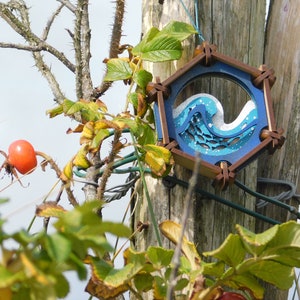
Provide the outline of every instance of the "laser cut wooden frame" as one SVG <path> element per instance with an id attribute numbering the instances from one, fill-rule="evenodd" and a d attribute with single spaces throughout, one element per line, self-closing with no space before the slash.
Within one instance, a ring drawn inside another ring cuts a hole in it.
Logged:
<path id="1" fill-rule="evenodd" d="M 236 173 L 252 161 L 264 150 L 268 150 L 271 154 L 282 146 L 285 139 L 282 134 L 282 129 L 277 130 L 275 123 L 270 90 L 276 79 L 273 70 L 264 65 L 257 69 L 241 62 L 233 58 L 217 52 L 217 46 L 204 42 L 195 49 L 196 56 L 193 59 L 167 79 L 161 82 L 158 76 L 155 83 L 152 82 L 147 85 L 148 102 L 154 102 L 154 108 L 157 128 L 159 139 L 159 143 L 171 151 L 173 155 L 175 162 L 189 169 L 193 169 L 195 160 L 194 156 L 185 152 L 181 149 L 174 133 L 174 123 L 171 116 L 169 106 L 173 104 L 181 90 L 190 82 L 211 71 L 222 77 L 222 73 L 227 74 L 226 68 L 232 70 L 236 70 L 238 74 L 247 74 L 251 81 L 252 86 L 262 91 L 263 101 L 260 105 L 264 105 L 265 117 L 265 127 L 260 130 L 259 135 L 260 142 L 255 146 L 248 148 L 246 153 L 235 161 L 229 162 L 221 159 L 216 165 L 202 159 L 199 173 L 207 177 L 213 179 L 214 186 L 221 190 L 225 189 L 229 184 L 233 183 L 236 176 Z M 233 81 L 237 80 L 237 76 L 233 77 Z M 205 71 L 202 70 L 205 66 Z"/>

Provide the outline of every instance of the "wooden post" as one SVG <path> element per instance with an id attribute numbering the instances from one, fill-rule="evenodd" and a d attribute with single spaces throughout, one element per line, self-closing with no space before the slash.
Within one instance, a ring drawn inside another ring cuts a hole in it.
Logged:
<path id="1" fill-rule="evenodd" d="M 265 15 L 265 1 L 243 0 L 218 1 L 208 0 L 198 0 L 199 10 L 199 18 L 200 28 L 206 40 L 217 45 L 218 51 L 258 68 L 263 62 L 264 29 Z M 217 248 L 229 233 L 235 231 L 234 226 L 238 223 L 254 231 L 255 226 L 255 219 L 206 197 L 199 195 L 195 195 L 193 203 L 193 208 L 188 221 L 188 228 L 186 234 L 191 241 L 195 242 L 200 252 Z M 186 189 L 178 185 L 171 187 L 164 185 L 163 180 L 159 180 L 148 177 L 147 180 L 150 196 L 158 223 L 169 218 L 179 223 L 183 211 Z M 160 28 L 171 20 L 190 22 L 186 12 L 182 6 L 179 0 L 168 0 L 162 5 L 156 0 L 143 0 L 143 33 L 153 26 Z M 202 88 L 212 91 L 223 90 L 219 93 L 220 101 L 227 99 L 223 104 L 225 110 L 225 114 L 235 118 L 241 107 L 239 90 L 231 88 L 230 84 L 221 84 L 212 80 L 207 83 L 195 83 L 195 89 L 198 93 Z M 184 43 L 184 55 L 180 61 L 160 64 L 154 64 L 147 66 L 151 72 L 162 80 L 166 79 L 191 58 L 195 47 L 195 44 L 192 39 Z M 255 200 L 233 185 L 225 192 L 220 192 L 220 196 L 244 206 L 255 211 Z M 139 221 L 150 222 L 144 191 L 140 184 L 135 201 L 135 211 L 132 224 L 135 228 Z M 157 241 L 150 223 L 149 229 L 140 233 L 134 242 L 136 250 L 144 250 L 150 245 L 157 245 Z M 252 189 L 256 189 L 257 166 L 255 162 L 238 174 L 238 178 Z M 189 180 L 191 172 L 179 166 L 175 166 L 174 173 L 177 177 L 185 181 Z M 212 181 L 200 176 L 199 187 L 212 193 L 217 193 L 211 186 Z M 193 19 L 195 15 L 194 6 L 194 1 L 183 1 Z M 163 246 L 169 246 L 169 242 L 163 239 Z M 143 296 L 143 299 L 152 299 L 151 297 L 147 298 Z"/>
<path id="2" fill-rule="evenodd" d="M 261 158 L 259 166 L 259 173 L 261 177 L 280 179 L 290 181 L 299 187 L 300 181 L 300 78 L 300 25 L 299 21 L 300 7 L 298 1 L 275 0 L 272 4 L 267 28 L 265 52 L 265 58 L 266 64 L 273 67 L 277 78 L 276 82 L 271 91 L 274 104 L 275 119 L 277 120 L 277 126 L 284 128 L 286 140 L 284 145 L 280 151 L 277 151 L 271 159 Z M 277 219 L 283 222 L 287 220 L 291 217 L 287 212 L 273 205 L 270 204 L 262 208 L 261 212 L 269 216 Z M 287 300 L 287 292 L 283 292 L 269 287 L 265 300 Z M 271 196 L 281 193 L 285 187 L 273 185 L 260 186 L 260 191 Z M 266 224 L 259 223 L 257 227 L 259 231 L 266 229 Z M 290 199 L 287 203 L 296 206 L 300 204 Z"/>

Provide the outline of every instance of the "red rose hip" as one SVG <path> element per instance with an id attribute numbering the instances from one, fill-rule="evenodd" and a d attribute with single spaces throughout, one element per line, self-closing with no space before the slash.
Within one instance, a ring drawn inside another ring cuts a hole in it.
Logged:
<path id="1" fill-rule="evenodd" d="M 32 172 L 33 170 L 37 165 L 36 153 L 33 147 L 28 141 L 24 140 L 16 140 L 9 146 L 8 153 L 8 160 L 11 165 L 16 168 L 18 172 L 22 174 L 26 174 Z"/>

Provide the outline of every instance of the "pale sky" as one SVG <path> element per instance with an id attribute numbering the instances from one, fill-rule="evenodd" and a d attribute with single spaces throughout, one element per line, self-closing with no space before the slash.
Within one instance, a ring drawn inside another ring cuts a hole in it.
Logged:
<path id="1" fill-rule="evenodd" d="M 53 157 L 61 169 L 79 148 L 79 134 L 66 135 L 66 129 L 76 127 L 76 123 L 62 116 L 50 120 L 45 111 L 55 106 L 52 94 L 45 79 L 37 71 L 34 66 L 34 62 L 30 54 L 23 51 L 4 49 L 0 49 L 0 85 L 1 89 L 0 132 L 0 149 L 6 152 L 10 143 L 17 139 L 26 139 L 32 143 L 37 150 L 44 152 Z M 21 228 L 27 228 L 34 214 L 36 205 L 40 203 L 53 186 L 57 179 L 53 171 L 49 168 L 43 173 L 40 168 L 21 180 L 25 185 L 30 184 L 28 188 L 22 188 L 17 182 L 0 193 L 0 198 L 9 197 L 9 203 L 1 206 L 1 215 L 9 220 L 4 229 L 11 232 Z M 91 1 L 90 10 L 92 34 L 92 72 L 94 84 L 98 85 L 101 81 L 104 69 L 103 59 L 107 57 L 111 26 L 113 22 L 113 16 L 114 2 L 109 0 Z M 139 42 L 141 31 L 141 0 L 128 0 L 127 3 L 122 43 L 135 45 Z M 55 30 L 50 39 L 53 44 L 73 60 L 73 52 L 71 42 L 65 28 L 73 29 L 72 16 L 67 9 L 55 20 Z M 56 0 L 27 0 L 26 2 L 31 8 L 31 21 L 37 35 L 41 33 L 49 17 L 58 4 Z M 51 59 L 52 67 L 60 81 L 62 89 L 68 98 L 75 100 L 75 87 L 72 75 L 65 67 Z M 110 112 L 114 113 L 123 110 L 127 88 L 121 84 L 114 87 L 102 100 L 107 104 Z M 128 200 L 124 199 L 110 204 L 104 211 L 104 218 L 115 221 L 120 221 Z M 23 42 L 1 19 L 0 24 L 0 42 Z M 83 291 L 86 283 L 79 284 L 78 279 L 73 279 L 71 285 L 71 292 L 67 299 L 88 299 L 89 295 Z M 83 184 L 75 184 L 75 194 L 81 202 L 85 199 L 81 189 Z M 0 191 L 11 182 L 7 176 L 0 180 Z M 32 233 L 42 228 L 42 219 L 36 219 Z M 127 176 L 119 176 L 110 186 L 123 183 Z M 60 204 L 66 208 L 71 208 L 64 196 Z M 54 191 L 47 200 L 54 200 L 56 196 Z"/>

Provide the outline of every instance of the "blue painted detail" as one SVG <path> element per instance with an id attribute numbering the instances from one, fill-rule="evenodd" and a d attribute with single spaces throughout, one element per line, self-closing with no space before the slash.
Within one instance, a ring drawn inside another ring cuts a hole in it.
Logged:
<path id="1" fill-rule="evenodd" d="M 257 124 L 257 110 L 253 101 L 248 101 L 237 119 L 233 122 L 229 124 L 224 123 L 224 117 L 222 105 L 216 98 L 208 94 L 199 94 L 191 97 L 176 108 L 173 113 L 174 117 L 175 128 L 182 140 L 191 148 L 203 154 L 208 154 L 214 156 L 226 155 L 234 152 L 240 149 L 251 137 Z"/>
<path id="2" fill-rule="evenodd" d="M 194 156 L 196 151 L 200 152 L 202 160 L 206 161 L 212 164 L 216 164 L 221 161 L 227 161 L 230 165 L 239 160 L 261 143 L 259 136 L 262 129 L 266 127 L 268 123 L 263 91 L 255 87 L 252 83 L 250 74 L 249 74 L 219 61 L 209 67 L 205 67 L 199 64 L 194 66 L 183 75 L 175 80 L 169 85 L 170 93 L 169 97 L 164 101 L 169 137 L 177 141 L 180 149 L 187 154 Z M 187 99 L 181 104 L 178 107 L 174 108 L 176 100 L 181 91 L 190 83 L 201 76 L 215 76 L 230 79 L 241 86 L 249 94 L 250 99 L 245 105 L 237 119 L 229 124 L 224 123 L 223 108 L 220 102 L 214 96 L 207 94 L 200 94 L 194 95 Z M 160 123 L 158 106 L 155 104 L 154 108 L 158 137 L 162 139 L 162 131 Z"/>

